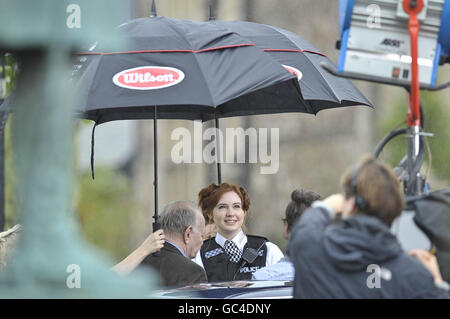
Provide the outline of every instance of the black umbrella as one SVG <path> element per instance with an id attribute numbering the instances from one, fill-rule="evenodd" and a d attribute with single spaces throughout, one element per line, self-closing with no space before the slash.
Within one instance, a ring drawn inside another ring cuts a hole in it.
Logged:
<path id="1" fill-rule="evenodd" d="M 160 17 L 155 14 L 150 18 L 136 19 L 120 26 L 129 42 L 128 50 L 120 52 L 106 52 L 99 48 L 83 53 L 79 70 L 78 90 L 82 93 L 78 110 L 80 116 L 93 120 L 98 124 L 113 120 L 154 118 L 155 125 L 155 219 L 157 215 L 157 119 L 199 119 L 204 120 L 215 119 L 218 128 L 218 118 L 234 116 L 290 112 L 316 113 L 325 108 L 362 104 L 371 105 L 348 80 L 335 77 L 319 67 L 322 61 L 331 62 L 313 46 L 288 31 L 254 23 L 217 21 L 206 23 Z M 220 183 L 220 163 L 218 163 L 218 180 Z"/>
<path id="2" fill-rule="evenodd" d="M 120 26 L 128 42 L 127 51 L 111 52 L 103 50 L 98 46 L 91 48 L 88 52 L 78 53 L 81 62 L 75 66 L 74 76 L 79 95 L 76 110 L 79 116 L 95 121 L 92 136 L 91 168 L 94 179 L 94 135 L 96 125 L 114 120 L 135 119 L 154 119 L 155 147 L 154 157 L 155 221 L 157 217 L 158 206 L 157 161 L 157 119 L 173 119 L 208 120 L 223 116 L 246 115 L 273 112 L 302 111 L 308 108 L 303 102 L 297 79 L 277 62 L 254 45 L 230 30 L 207 23 L 154 16 L 133 20 Z M 218 178 L 220 182 L 220 164 L 218 163 Z"/>
<path id="3" fill-rule="evenodd" d="M 287 70 L 297 77 L 302 95 L 298 96 L 299 100 L 290 99 L 284 103 L 282 107 L 260 109 L 259 114 L 294 112 L 298 112 L 316 114 L 321 110 L 325 109 L 358 105 L 373 106 L 356 87 L 348 80 L 334 75 L 325 70 L 322 65 L 331 67 L 335 65 L 322 53 L 310 43 L 294 33 L 283 29 L 267 25 L 244 21 L 225 21 L 215 20 L 212 6 L 210 6 L 210 14 L 209 23 L 225 28 L 238 34 L 247 39 L 276 60 Z M 231 112 L 226 108 L 218 110 L 219 114 L 216 119 L 216 127 L 218 127 L 218 117 L 254 114 L 247 109 L 242 109 L 238 112 Z M 246 105 L 252 105 L 259 102 L 252 100 L 253 96 L 248 95 L 241 98 L 247 100 Z M 220 164 L 218 163 L 218 174 L 220 183 Z"/>
<path id="4" fill-rule="evenodd" d="M 259 114 L 265 111 L 274 112 L 282 110 L 285 105 L 290 105 L 294 110 L 305 109 L 298 84 L 293 75 L 288 72 L 275 60 L 260 50 L 252 43 L 227 29 L 206 23 L 160 17 L 151 17 L 133 20 L 120 26 L 128 42 L 127 50 L 120 52 L 108 52 L 95 47 L 89 52 L 80 53 L 80 63 L 77 67 L 77 90 L 80 94 L 77 110 L 81 117 L 93 120 L 98 124 L 113 120 L 136 119 L 154 119 L 154 106 L 158 109 L 157 116 L 161 119 L 173 119 L 208 120 L 213 119 L 219 114 L 230 116 L 237 115 Z"/>
<path id="5" fill-rule="evenodd" d="M 373 106 L 355 86 L 348 80 L 331 74 L 322 67 L 322 64 L 333 66 L 335 65 L 313 45 L 296 34 L 283 29 L 267 25 L 243 21 L 219 21 L 210 16 L 210 23 L 227 29 L 237 33 L 251 42 L 275 59 L 287 69 L 291 72 L 298 76 L 302 97 L 308 106 L 304 112 L 316 114 L 319 110 L 356 105 L 360 105 Z"/>

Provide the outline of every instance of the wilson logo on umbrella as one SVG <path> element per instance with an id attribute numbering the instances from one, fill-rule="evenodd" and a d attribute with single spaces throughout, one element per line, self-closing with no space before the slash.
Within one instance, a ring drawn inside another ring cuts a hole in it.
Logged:
<path id="1" fill-rule="evenodd" d="M 293 67 L 285 65 L 283 65 L 284 68 L 297 77 L 298 81 L 299 80 L 301 79 L 303 75 L 301 71 Z"/>
<path id="2" fill-rule="evenodd" d="M 175 85 L 184 80 L 184 73 L 178 69 L 169 67 L 149 66 L 144 66 L 125 70 L 115 74 L 112 80 L 115 85 L 125 88 L 137 90 L 144 90 L 159 89 Z"/>

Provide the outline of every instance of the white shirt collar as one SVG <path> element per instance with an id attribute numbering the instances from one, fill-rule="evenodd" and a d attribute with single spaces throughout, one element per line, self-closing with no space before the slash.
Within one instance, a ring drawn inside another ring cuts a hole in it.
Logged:
<path id="1" fill-rule="evenodd" d="M 247 236 L 243 233 L 242 229 L 232 240 L 238 247 L 241 251 L 242 251 L 244 247 L 247 242 Z M 217 232 L 215 239 L 216 243 L 220 245 L 222 247 L 224 247 L 225 243 L 225 242 L 227 239 L 218 233 Z"/>

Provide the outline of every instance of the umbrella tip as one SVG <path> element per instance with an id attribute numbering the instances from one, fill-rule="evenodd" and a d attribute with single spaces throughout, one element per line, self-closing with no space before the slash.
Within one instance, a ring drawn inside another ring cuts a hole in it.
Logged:
<path id="1" fill-rule="evenodd" d="M 156 9 L 155 0 L 152 0 L 152 4 L 150 17 L 157 17 Z"/>
<path id="2" fill-rule="evenodd" d="M 210 1 L 209 8 L 209 19 L 207 20 L 211 21 L 215 20 L 214 11 L 214 7 L 212 3 Z"/>

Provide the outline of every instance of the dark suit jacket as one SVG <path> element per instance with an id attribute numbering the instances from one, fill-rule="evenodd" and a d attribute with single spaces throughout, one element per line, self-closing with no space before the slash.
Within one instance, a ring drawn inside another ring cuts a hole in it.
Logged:
<path id="1" fill-rule="evenodd" d="M 172 286 L 178 286 L 201 283 L 206 283 L 207 281 L 206 274 L 203 268 L 183 255 L 176 247 L 166 241 L 159 254 L 152 254 L 148 256 L 143 260 L 142 264 L 151 266 L 159 273 L 164 285 L 169 287 Z"/>

